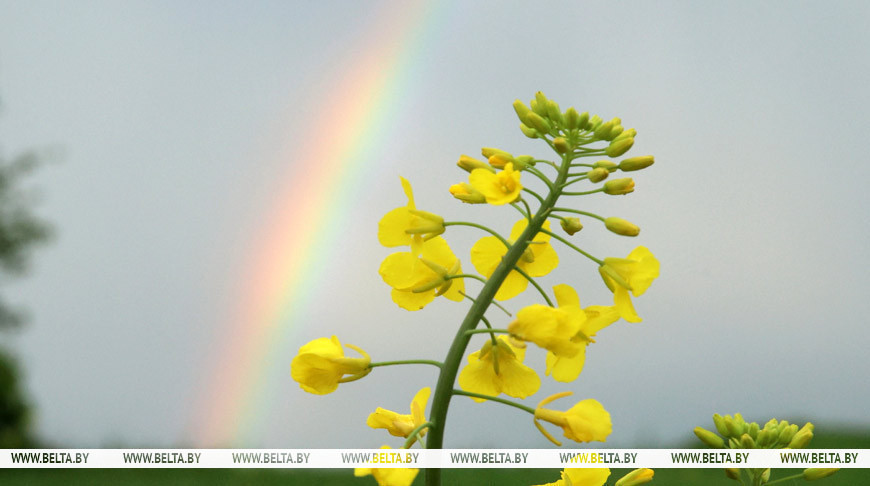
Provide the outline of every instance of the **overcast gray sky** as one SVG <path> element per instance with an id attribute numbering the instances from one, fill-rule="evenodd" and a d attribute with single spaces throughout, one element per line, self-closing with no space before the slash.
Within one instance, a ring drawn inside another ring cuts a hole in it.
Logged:
<path id="1" fill-rule="evenodd" d="M 6 156 L 37 147 L 63 153 L 27 182 L 42 195 L 37 212 L 56 226 L 55 242 L 37 252 L 29 278 L 2 288 L 11 300 L 31 309 L 32 321 L 20 334 L 3 337 L 22 359 L 40 435 L 59 444 L 80 447 L 119 445 L 163 446 L 198 443 L 204 390 L 215 381 L 221 344 L 236 315 L 254 262 L 293 178 L 306 174 L 317 160 L 300 160 L 308 144 L 334 142 L 310 137 L 310 123 L 352 73 L 346 68 L 365 55 L 383 52 L 403 88 L 381 98 L 390 117 L 359 162 L 349 204 L 340 216 L 342 244 L 311 282 L 307 304 L 294 321 L 262 376 L 270 393 L 255 400 L 257 419 L 241 424 L 231 445 L 249 447 L 377 447 L 389 440 L 363 423 L 377 406 L 403 411 L 418 388 L 435 383 L 434 369 L 382 369 L 323 398 L 303 393 L 289 377 L 289 361 L 307 340 L 335 334 L 380 359 L 417 356 L 441 359 L 467 306 L 444 301 L 412 314 L 395 307 L 376 270 L 389 250 L 379 247 L 375 234 L 380 215 L 405 203 L 397 175 L 411 179 L 420 206 L 454 218 L 486 220 L 507 233 L 515 216 L 504 209 L 459 206 L 445 190 L 465 177 L 454 161 L 485 146 L 546 156 L 547 148 L 523 137 L 510 104 L 542 90 L 561 105 L 621 119 L 639 132 L 632 154 L 655 154 L 656 166 L 636 175 L 637 191 L 626 198 L 583 198 L 583 207 L 632 220 L 644 228 L 638 240 L 621 239 L 589 223 L 583 245 L 599 256 L 623 256 L 639 243 L 651 248 L 662 264 L 661 276 L 636 304 L 644 323 L 612 325 L 589 350 L 582 377 L 567 387 L 548 379 L 532 401 L 566 388 L 601 401 L 614 417 L 610 444 L 621 446 L 669 445 L 690 437 L 694 425 L 710 425 L 710 414 L 740 412 L 759 423 L 771 418 L 868 426 L 868 238 L 866 133 L 870 125 L 870 3 L 851 2 L 452 2 L 429 6 L 422 20 L 384 2 L 0 2 L 0 143 Z M 493 404 L 476 404 L 457 397 L 450 410 L 447 447 L 547 447 L 526 414 Z M 564 263 L 543 284 L 572 283 L 585 304 L 608 302 L 594 266 L 557 247 Z M 450 245 L 470 270 L 468 250 L 480 234 L 450 229 Z M 392 28 L 414 42 L 396 49 Z M 543 353 L 530 352 L 526 362 L 541 368 Z M 535 300 L 529 291 L 513 307 Z"/>

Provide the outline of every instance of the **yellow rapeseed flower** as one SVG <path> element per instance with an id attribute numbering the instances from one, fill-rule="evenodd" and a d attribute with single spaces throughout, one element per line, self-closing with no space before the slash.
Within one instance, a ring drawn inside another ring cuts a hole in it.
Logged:
<path id="1" fill-rule="evenodd" d="M 593 399 L 582 400 L 565 412 L 541 408 L 556 399 L 572 395 L 572 392 L 562 392 L 542 400 L 536 408 L 534 416 L 534 422 L 537 428 L 551 441 L 561 447 L 561 443 L 557 440 L 540 424 L 539 420 L 543 420 L 562 427 L 565 438 L 579 442 L 600 441 L 604 443 L 612 431 L 612 425 L 610 415 L 598 401 Z"/>
<path id="2" fill-rule="evenodd" d="M 603 486 L 606 482 L 610 474 L 609 468 L 566 468 L 561 473 L 561 479 L 541 486 Z"/>
<path id="3" fill-rule="evenodd" d="M 386 429 L 393 436 L 408 438 L 411 433 L 418 427 L 424 424 L 426 421 L 424 413 L 431 391 L 429 387 L 425 387 L 417 392 L 412 401 L 410 407 L 411 414 L 399 414 L 395 412 L 378 407 L 367 419 L 367 425 L 375 429 L 380 428 Z M 425 435 L 425 430 L 418 432 L 420 436 Z"/>
<path id="4" fill-rule="evenodd" d="M 577 337 L 587 316 L 580 307 L 579 298 L 573 288 L 564 284 L 553 287 L 559 308 L 536 304 L 525 307 L 518 312 L 516 320 L 509 324 L 508 329 L 512 335 L 516 336 L 523 340 L 532 342 L 558 356 L 571 357 L 576 355 L 583 346 L 572 338 Z"/>
<path id="5" fill-rule="evenodd" d="M 380 221 L 378 225 L 378 240 L 385 247 L 410 246 L 413 254 L 420 254 L 423 242 L 443 233 L 445 230 L 443 218 L 437 215 L 416 209 L 411 185 L 405 178 L 399 177 L 408 200 L 407 206 L 394 209 L 387 213 Z"/>
<path id="6" fill-rule="evenodd" d="M 461 388 L 465 391 L 487 395 L 496 396 L 502 393 L 517 398 L 525 398 L 535 393 L 540 388 L 540 379 L 534 370 L 523 364 L 525 348 L 514 346 L 506 336 L 498 336 L 497 345 L 493 345 L 491 340 L 486 341 L 481 350 L 471 353 L 468 357 L 468 363 L 459 374 L 458 381 Z M 472 397 L 476 401 L 480 402 L 485 400 Z"/>
<path id="7" fill-rule="evenodd" d="M 391 297 L 395 303 L 406 310 L 415 311 L 421 309 L 434 300 L 436 296 L 442 295 L 448 299 L 456 301 L 463 300 L 464 284 L 461 278 L 452 279 L 447 277 L 461 273 L 460 261 L 453 253 L 444 239 L 440 237 L 435 237 L 422 243 L 419 256 L 409 252 L 400 252 L 389 255 L 381 264 L 379 272 L 384 282 L 392 287 Z"/>
<path id="8" fill-rule="evenodd" d="M 558 256 L 549 242 L 551 236 L 540 231 L 534 238 L 516 265 L 532 277 L 545 276 L 558 266 Z M 497 237 L 490 236 L 479 239 L 471 249 L 471 257 L 472 263 L 480 274 L 488 278 L 493 273 L 507 251 L 507 247 Z M 516 296 L 526 289 L 529 281 L 517 271 L 512 270 L 505 279 L 495 296 L 495 300 L 506 300 Z M 522 219 L 513 226 L 509 240 L 511 244 L 518 239 L 529 224 L 526 219 Z M 545 221 L 543 229 L 550 230 L 550 221 Z"/>
<path id="9" fill-rule="evenodd" d="M 379 486 L 411 486 L 420 469 L 412 468 L 356 468 L 354 471 L 354 476 L 359 477 L 372 475 L 377 482 Z M 389 445 L 384 445 L 380 449 L 390 449 Z"/>
<path id="10" fill-rule="evenodd" d="M 574 315 L 581 311 L 584 318 L 574 317 L 580 322 L 578 331 L 569 339 L 577 348 L 577 352 L 572 355 L 558 353 L 553 350 L 548 351 L 546 359 L 546 375 L 552 375 L 556 381 L 565 382 L 574 381 L 582 371 L 585 361 L 585 351 L 588 344 L 594 342 L 593 338 L 597 332 L 618 320 L 619 315 L 614 306 L 589 306 L 581 310 L 579 298 L 572 287 L 562 284 L 554 287 L 554 292 L 560 309 Z"/>
<path id="11" fill-rule="evenodd" d="M 658 277 L 660 268 L 659 262 L 646 247 L 638 246 L 625 258 L 617 258 L 609 257 L 604 259 L 604 264 L 598 269 L 605 283 L 614 293 L 614 302 L 619 315 L 628 322 L 641 322 L 641 318 L 636 313 L 628 293 L 630 291 L 636 297 L 641 296 L 649 287 L 654 279 Z"/>
<path id="12" fill-rule="evenodd" d="M 469 177 L 470 184 L 481 193 L 485 196 L 487 203 L 494 205 L 503 205 L 516 201 L 520 196 L 520 192 L 522 188 L 520 181 L 520 171 L 515 171 L 512 163 L 507 163 L 502 171 L 497 173 L 493 173 L 485 169 L 474 169 L 471 173 Z"/>
<path id="13" fill-rule="evenodd" d="M 367 375 L 370 371 L 369 365 L 371 361 L 369 355 L 359 348 L 349 344 L 344 345 L 358 352 L 363 358 L 349 358 L 344 356 L 342 346 L 337 337 L 333 336 L 329 338 L 320 338 L 313 340 L 301 347 L 298 354 L 291 362 L 291 377 L 299 383 L 301 388 L 310 393 L 323 395 L 335 391 L 340 383 L 357 380 Z"/>

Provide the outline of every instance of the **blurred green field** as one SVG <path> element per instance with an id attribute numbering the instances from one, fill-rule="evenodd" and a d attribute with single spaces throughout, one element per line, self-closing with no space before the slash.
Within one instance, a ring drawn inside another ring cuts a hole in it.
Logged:
<path id="1" fill-rule="evenodd" d="M 0 485 L 97 485 L 208 485 L 225 486 L 270 485 L 377 486 L 372 477 L 354 478 L 351 470 L 283 470 L 261 469 L 193 469 L 178 470 L 164 469 L 63 469 L 50 470 L 0 469 Z M 559 479 L 559 470 L 523 469 L 448 469 L 443 472 L 443 484 L 448 485 L 479 485 L 518 486 L 542 484 Z M 652 485 L 677 485 L 732 486 L 738 483 L 726 478 L 721 469 L 657 469 Z M 870 430 L 860 433 L 848 432 L 822 434 L 813 439 L 811 448 L 870 449 Z M 843 469 L 831 477 L 812 483 L 822 486 L 847 486 L 870 485 L 870 469 Z M 798 470 L 775 470 L 772 479 L 798 474 Z M 629 470 L 614 469 L 609 485 Z M 778 484 L 786 486 L 806 484 L 802 479 Z M 422 473 L 413 485 L 423 485 Z M 817 426 L 816 431 L 831 430 Z M 694 447 L 694 444 L 676 447 Z"/>

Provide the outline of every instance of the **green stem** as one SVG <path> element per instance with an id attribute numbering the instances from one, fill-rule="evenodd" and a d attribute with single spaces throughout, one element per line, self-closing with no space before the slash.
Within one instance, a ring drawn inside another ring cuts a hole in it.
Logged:
<path id="1" fill-rule="evenodd" d="M 573 179 L 567 181 L 563 186 L 564 187 L 570 186 L 571 185 L 577 182 L 588 179 L 588 175 L 581 175 Z"/>
<path id="2" fill-rule="evenodd" d="M 587 216 L 598 219 L 603 222 L 605 221 L 605 218 L 601 216 L 594 213 L 587 212 L 568 208 L 561 208 L 557 207 L 552 209 L 553 212 L 559 211 L 564 212 L 568 212 Z"/>
<path id="3" fill-rule="evenodd" d="M 527 218 L 531 221 L 532 211 L 528 203 L 525 199 L 521 198 L 520 200 L 521 202 L 524 206 L 526 210 Z"/>
<path id="4" fill-rule="evenodd" d="M 448 280 L 460 278 L 470 278 L 475 279 L 483 283 L 486 283 L 486 279 L 480 276 L 471 274 L 458 274 L 454 275 L 449 275 L 444 278 Z"/>
<path id="5" fill-rule="evenodd" d="M 581 195 L 587 195 L 605 191 L 604 190 L 603 186 L 601 188 L 589 191 L 579 192 L 563 192 L 564 195 L 576 196 Z"/>
<path id="6" fill-rule="evenodd" d="M 539 292 L 543 297 L 550 307 L 554 307 L 552 302 L 546 293 L 540 285 L 530 276 L 522 269 L 520 267 L 516 267 L 515 270 L 528 280 Z"/>
<path id="7" fill-rule="evenodd" d="M 778 479 L 765 483 L 766 485 L 770 485 L 791 480 L 803 478 L 803 473 Z"/>
<path id="8" fill-rule="evenodd" d="M 485 226 L 476 223 L 468 222 L 446 222 L 443 224 L 445 227 L 450 226 L 465 226 L 474 227 L 480 229 L 489 233 L 499 239 L 506 247 L 510 248 L 510 243 L 504 238 L 495 231 Z"/>
<path id="9" fill-rule="evenodd" d="M 526 219 L 530 219 L 529 213 L 528 213 L 521 208 L 517 203 L 511 203 L 510 205 L 514 208 Z"/>
<path id="10" fill-rule="evenodd" d="M 545 204 L 544 203 L 544 199 L 538 194 L 530 189 L 523 187 L 522 191 L 526 192 L 530 194 L 538 200 L 541 205 Z"/>
<path id="11" fill-rule="evenodd" d="M 425 448 L 425 444 L 423 444 L 422 439 L 419 435 L 422 430 L 431 426 L 433 424 L 430 422 L 425 422 L 417 427 L 409 434 L 407 439 L 402 448 L 407 450 L 415 441 L 419 441 L 422 447 Z"/>
<path id="12" fill-rule="evenodd" d="M 497 339 L 495 333 L 492 326 L 489 322 L 485 316 L 481 316 L 481 319 L 484 323 L 487 329 L 483 330 L 473 330 L 467 332 L 486 332 L 490 334 L 490 339 L 493 345 L 497 345 Z"/>
<path id="13" fill-rule="evenodd" d="M 447 354 L 436 385 L 430 412 L 430 420 L 433 424 L 429 429 L 427 436 L 427 449 L 443 449 L 443 443 L 447 414 L 459 368 L 471 337 L 465 333 L 477 327 L 499 288 L 522 256 L 529 244 L 541 230 L 548 217 L 549 209 L 553 207 L 562 193 L 561 186 L 566 180 L 571 160 L 568 155 L 564 155 L 556 178 L 546 199 L 541 199 L 541 207 L 514 244 L 508 246 L 507 251 L 470 308 L 458 329 Z M 441 469 L 431 468 L 425 471 L 425 482 L 427 486 L 441 486 Z M 544 138 L 551 147 L 552 143 Z"/>
<path id="14" fill-rule="evenodd" d="M 544 182 L 548 187 L 551 191 L 553 189 L 551 180 L 538 170 L 532 167 L 527 167 L 526 171 L 534 175 Z"/>
<path id="15" fill-rule="evenodd" d="M 497 302 L 493 301 L 492 304 L 495 305 L 504 312 L 504 313 L 510 317 L 512 317 L 512 314 L 507 309 L 502 306 Z M 475 303 L 475 299 L 461 291 L 460 292 L 461 295 Z M 484 317 L 482 319 L 485 321 Z"/>
<path id="16" fill-rule="evenodd" d="M 560 236 L 547 230 L 542 230 L 543 232 L 560 241 L 571 248 L 592 260 L 600 265 L 604 265 L 604 262 L 579 248 Z"/>
<path id="17" fill-rule="evenodd" d="M 453 394 L 489 400 L 511 406 L 525 411 L 533 415 L 535 414 L 535 409 L 515 402 L 498 397 L 475 393 L 457 389 L 453 389 Z"/>
<path id="18" fill-rule="evenodd" d="M 487 333 L 497 333 L 508 334 L 511 332 L 506 329 L 497 329 L 489 328 L 487 329 L 475 329 L 466 331 L 466 335 L 478 334 Z"/>
<path id="19" fill-rule="evenodd" d="M 443 368 L 443 363 L 437 361 L 431 360 L 421 360 L 413 359 L 411 360 L 402 360 L 386 361 L 370 363 L 369 367 L 371 368 L 383 366 L 401 365 L 410 364 L 427 364 L 436 366 L 440 368 Z"/>

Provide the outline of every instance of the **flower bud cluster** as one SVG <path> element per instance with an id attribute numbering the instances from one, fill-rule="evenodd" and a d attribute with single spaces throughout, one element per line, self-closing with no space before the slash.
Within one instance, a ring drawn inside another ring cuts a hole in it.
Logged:
<path id="1" fill-rule="evenodd" d="M 712 448 L 751 449 L 797 449 L 807 447 L 813 436 L 814 425 L 808 422 L 801 428 L 784 420 L 771 419 L 762 428 L 755 422 L 746 422 L 741 414 L 737 413 L 733 416 L 714 414 L 713 421 L 718 434 L 701 427 L 696 427 L 693 432 L 703 443 Z M 810 468 L 803 471 L 802 478 L 809 481 L 823 478 L 834 474 L 838 469 L 828 469 Z M 744 469 L 753 480 L 753 484 L 766 484 L 770 479 L 770 469 Z M 732 480 L 741 481 L 741 470 L 736 468 L 725 468 L 725 475 Z"/>
<path id="2" fill-rule="evenodd" d="M 591 115 L 587 112 L 579 113 L 573 106 L 563 112 L 557 103 L 549 99 L 540 90 L 528 105 L 519 100 L 514 101 L 513 107 L 521 123 L 520 128 L 524 135 L 530 138 L 542 138 L 553 137 L 552 142 L 553 147 L 560 155 L 572 152 L 580 146 L 593 142 L 610 142 L 604 150 L 609 157 L 620 157 L 632 147 L 637 131 L 633 129 L 624 129 L 621 118 L 615 117 L 606 122 L 599 115 Z"/>
<path id="3" fill-rule="evenodd" d="M 755 422 L 747 423 L 740 414 L 736 413 L 733 417 L 729 415 L 722 416 L 718 414 L 713 415 L 714 426 L 724 439 L 718 435 L 701 427 L 696 427 L 694 432 L 702 442 L 713 448 L 732 448 L 739 449 L 762 448 L 770 449 L 787 448 L 793 449 L 806 447 L 813 436 L 813 424 L 808 422 L 801 428 L 784 420 L 771 419 L 762 428 Z"/>

